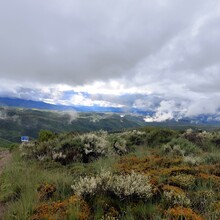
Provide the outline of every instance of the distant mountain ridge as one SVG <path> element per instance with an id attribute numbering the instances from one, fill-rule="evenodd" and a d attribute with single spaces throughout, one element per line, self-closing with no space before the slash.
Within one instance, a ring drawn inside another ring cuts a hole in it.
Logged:
<path id="1" fill-rule="evenodd" d="M 28 108 L 32 108 L 44 110 L 54 110 L 63 111 L 72 110 L 82 112 L 91 112 L 89 111 L 96 112 L 122 112 L 122 109 L 120 108 L 110 107 L 90 106 L 74 106 L 56 105 L 47 103 L 40 101 L 27 100 L 23 99 L 16 98 L 0 97 L 0 105 L 2 106 L 15 107 Z"/>
<path id="2" fill-rule="evenodd" d="M 87 106 L 77 105 L 73 106 L 59 105 L 51 104 L 40 101 L 27 100 L 18 98 L 16 98 L 0 97 L 0 106 L 16 107 L 25 108 L 35 109 L 46 110 L 68 111 L 87 112 L 103 112 L 122 113 L 132 113 L 144 115 L 148 114 L 149 115 L 153 114 L 153 112 L 151 111 L 144 111 L 136 108 L 132 108 L 124 110 L 124 108 L 114 107 L 104 107 L 96 105 L 92 106 Z"/>
<path id="3" fill-rule="evenodd" d="M 155 112 L 153 111 L 145 111 L 137 108 L 133 108 L 127 109 L 116 107 L 104 107 L 96 105 L 92 106 L 85 106 L 79 105 L 75 106 L 57 105 L 47 103 L 40 101 L 27 100 L 18 98 L 0 97 L 0 106 L 10 107 L 14 107 L 30 109 L 48 110 L 63 111 L 70 111 L 83 112 L 88 113 L 86 112 L 103 113 L 115 113 L 128 114 L 130 113 L 144 116 L 148 115 L 149 116 L 153 116 Z M 200 114 L 200 115 L 192 117 L 187 117 L 180 119 L 177 123 L 175 119 L 167 120 L 163 122 L 154 122 L 148 123 L 154 125 L 159 124 L 163 124 L 167 122 L 184 124 L 186 123 L 190 124 L 190 123 L 195 125 L 197 124 L 201 124 L 220 125 L 220 116 L 216 114 Z"/>

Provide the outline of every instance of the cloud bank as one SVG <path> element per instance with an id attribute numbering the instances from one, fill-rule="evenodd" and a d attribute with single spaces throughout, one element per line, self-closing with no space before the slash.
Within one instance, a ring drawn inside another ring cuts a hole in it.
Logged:
<path id="1" fill-rule="evenodd" d="M 152 118 L 146 117 L 148 121 L 157 121 L 175 118 L 188 117 L 203 114 L 218 114 L 220 107 L 220 31 L 219 27 L 220 19 L 220 2 L 216 0 L 194 0 L 190 1 L 178 0 L 157 0 L 153 1 L 145 0 L 136 1 L 132 0 L 95 1 L 76 0 L 72 1 L 44 0 L 33 1 L 23 0 L 18 1 L 17 0 L 0 1 L 0 25 L 1 29 L 0 42 L 0 95 L 43 101 L 56 104 L 77 105 L 93 105 L 129 108 L 134 107 L 157 112 Z"/>

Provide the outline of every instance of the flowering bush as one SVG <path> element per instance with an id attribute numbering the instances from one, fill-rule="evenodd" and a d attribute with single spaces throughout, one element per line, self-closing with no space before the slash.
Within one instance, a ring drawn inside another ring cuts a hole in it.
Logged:
<path id="1" fill-rule="evenodd" d="M 170 177 L 169 180 L 172 184 L 178 185 L 178 186 L 187 188 L 188 187 L 192 186 L 195 182 L 195 177 L 193 175 L 187 174 L 178 174 L 180 175 L 172 176 Z"/>
<path id="2" fill-rule="evenodd" d="M 99 193 L 111 192 L 112 193 L 120 198 L 129 197 L 135 197 L 143 199 L 147 199 L 151 197 L 152 197 L 152 187 L 150 183 L 149 182 L 149 177 L 144 175 L 139 174 L 132 172 L 131 174 L 125 175 L 118 175 L 107 172 L 102 171 L 100 174 L 94 177 L 88 177 L 80 178 L 80 180 L 71 186 L 75 194 L 80 195 L 78 196 L 93 195 Z"/>
<path id="3" fill-rule="evenodd" d="M 119 135 L 113 138 L 114 142 L 110 139 L 108 133 L 103 131 L 95 132 L 86 133 L 81 135 L 77 134 L 62 134 L 46 141 L 38 142 L 36 141 L 23 144 L 20 145 L 21 156 L 30 159 L 34 158 L 40 161 L 52 160 L 59 162 L 64 165 L 73 162 L 77 162 L 81 161 L 87 163 L 100 157 L 111 156 L 118 154 L 119 155 L 125 154 L 129 152 L 126 140 Z"/>
<path id="4" fill-rule="evenodd" d="M 92 195 L 96 194 L 101 187 L 103 187 L 102 184 L 102 180 L 99 176 L 93 177 L 89 177 L 85 176 L 87 177 L 80 177 L 79 181 L 77 182 L 73 185 L 71 187 L 76 195 L 83 196 L 88 195 Z"/>
<path id="5" fill-rule="evenodd" d="M 19 147 L 19 149 L 21 153 L 21 157 L 25 158 L 29 158 L 28 159 L 32 157 L 33 157 L 33 156 L 36 152 L 37 151 L 36 148 L 36 143 L 34 142 L 29 142 L 25 143 L 26 142 L 22 143 Z"/>
<path id="6" fill-rule="evenodd" d="M 110 144 L 107 139 L 107 134 L 103 132 L 98 133 L 100 134 L 92 133 L 87 133 L 80 136 L 81 141 L 83 144 L 82 152 L 84 157 L 84 162 L 88 162 L 89 161 L 89 157 L 94 156 L 92 157 L 96 158 L 100 156 L 105 156 L 114 154 L 113 148 L 110 145 Z"/>
<path id="7" fill-rule="evenodd" d="M 152 187 L 150 183 L 149 182 L 149 177 L 144 175 L 138 174 L 133 172 L 129 175 L 115 175 L 109 185 L 109 188 L 118 196 L 122 198 L 124 197 L 131 196 L 136 196 L 139 198 L 147 199 L 151 197 L 152 197 Z"/>
<path id="8" fill-rule="evenodd" d="M 112 136 L 110 142 L 111 140 L 112 144 L 113 148 L 118 155 L 122 155 L 129 152 L 130 150 L 130 149 L 129 147 L 128 149 L 127 142 L 123 137 L 117 135 L 116 137 L 114 134 L 113 138 Z"/>
<path id="9" fill-rule="evenodd" d="M 204 162 L 203 158 L 196 156 L 184 156 L 183 158 L 183 162 L 184 162 L 190 165 L 198 165 Z"/>
<path id="10" fill-rule="evenodd" d="M 167 205 L 173 207 L 171 206 L 179 205 L 187 207 L 190 206 L 190 199 L 188 199 L 184 191 L 180 188 L 173 186 L 169 185 L 165 185 L 163 188 L 163 191 L 164 199 Z"/>

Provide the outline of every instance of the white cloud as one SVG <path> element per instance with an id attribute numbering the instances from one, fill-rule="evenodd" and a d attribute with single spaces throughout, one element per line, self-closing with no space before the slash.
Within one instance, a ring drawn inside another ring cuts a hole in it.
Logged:
<path id="1" fill-rule="evenodd" d="M 60 100 L 55 104 L 59 104 L 73 106 L 93 106 L 95 105 L 103 107 L 123 107 L 123 105 L 110 102 L 103 100 L 92 100 L 91 98 L 85 97 L 86 96 L 82 93 L 79 93 L 72 95 L 70 99 L 66 100 Z"/>
<path id="2" fill-rule="evenodd" d="M 157 121 L 201 114 L 213 114 L 218 113 L 220 106 L 219 100 L 220 94 L 219 84 L 220 80 L 220 31 L 219 27 L 220 19 L 220 3 L 216 0 L 207 1 L 203 0 L 186 1 L 182 0 L 158 0 L 154 1 L 142 0 L 138 2 L 134 0 L 92 1 L 76 0 L 72 1 L 46 0 L 31 1 L 25 0 L 18 1 L 9 0 L 1 2 L 0 13 L 0 25 L 1 29 L 0 42 L 0 95 L 28 99 L 44 101 L 55 104 L 76 105 L 84 105 L 91 106 L 95 105 L 121 107 L 125 108 L 135 107 L 147 110 L 156 111 L 155 116 L 147 119 Z M 69 91 L 73 91 L 67 97 L 63 95 Z"/>
<path id="3" fill-rule="evenodd" d="M 74 111 L 64 111 L 62 112 L 58 111 L 57 113 L 62 116 L 67 116 L 69 118 L 68 123 L 70 124 L 78 118 L 78 113 Z"/>
<path id="4" fill-rule="evenodd" d="M 178 121 L 179 120 L 187 116 L 186 114 L 188 109 L 187 106 L 191 103 L 189 103 L 186 101 L 182 101 L 181 103 L 177 101 L 171 100 L 164 100 L 166 101 L 161 101 L 159 105 L 155 110 L 155 114 L 152 116 L 147 116 L 143 119 L 147 122 L 160 122 L 173 119 Z"/>
<path id="5" fill-rule="evenodd" d="M 194 116 L 202 114 L 215 114 L 219 112 L 220 104 L 220 95 L 218 96 L 212 97 L 208 97 L 192 102 L 190 106 L 188 108 L 186 114 L 186 116 Z"/>

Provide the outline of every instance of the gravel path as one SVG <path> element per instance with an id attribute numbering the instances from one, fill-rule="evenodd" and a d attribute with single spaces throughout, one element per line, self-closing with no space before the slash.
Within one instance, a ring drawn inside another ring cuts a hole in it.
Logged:
<path id="1" fill-rule="evenodd" d="M 0 151 L 0 179 L 1 177 L 1 176 L 4 166 L 10 161 L 11 157 L 11 155 L 9 151 Z M 1 220 L 4 213 L 6 207 L 4 203 L 0 202 L 0 220 Z"/>

